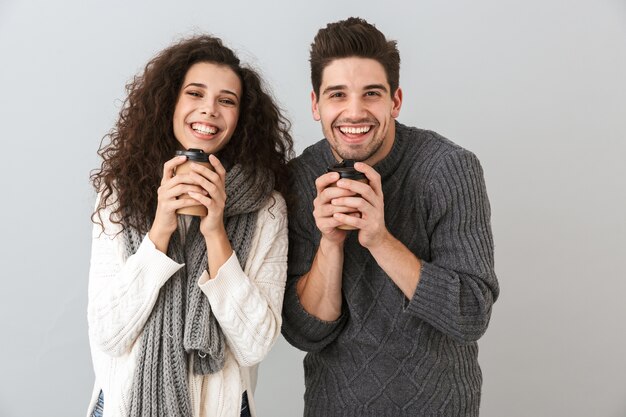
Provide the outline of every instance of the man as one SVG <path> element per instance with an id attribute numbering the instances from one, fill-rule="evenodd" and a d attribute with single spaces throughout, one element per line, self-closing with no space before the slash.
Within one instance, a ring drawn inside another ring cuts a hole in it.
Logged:
<path id="1" fill-rule="evenodd" d="M 291 162 L 293 188 L 299 199 L 290 206 L 289 274 L 283 310 L 283 334 L 290 343 L 308 353 L 304 361 L 306 383 L 305 416 L 478 416 L 482 376 L 477 360 L 477 340 L 485 331 L 499 290 L 493 267 L 493 243 L 490 228 L 490 211 L 481 167 L 475 155 L 435 133 L 406 126 L 396 122 L 403 101 L 399 85 L 399 54 L 394 41 L 389 41 L 374 26 L 359 18 L 332 23 L 317 33 L 311 49 L 312 110 L 315 120 L 321 121 L 324 138 Z M 347 159 L 359 161 L 353 166 L 367 177 L 369 184 L 340 178 L 336 172 L 327 172 L 328 167 Z M 344 231 L 338 226 L 352 226 L 358 230 Z"/>

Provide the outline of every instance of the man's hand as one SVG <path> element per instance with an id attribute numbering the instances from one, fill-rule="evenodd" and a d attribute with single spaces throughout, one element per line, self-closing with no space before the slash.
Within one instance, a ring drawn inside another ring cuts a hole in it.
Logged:
<path id="1" fill-rule="evenodd" d="M 352 180 L 342 179 L 337 182 L 337 188 L 350 192 L 350 196 L 339 196 L 331 199 L 331 205 L 336 208 L 342 207 L 342 210 L 334 211 L 333 216 L 335 220 L 341 223 L 355 227 L 359 230 L 358 238 L 361 245 L 370 250 L 375 246 L 381 244 L 388 234 L 385 223 L 384 214 L 384 199 L 380 175 L 370 166 L 361 162 L 357 162 L 354 167 L 358 171 L 363 173 L 369 179 L 369 184 Z M 361 213 L 360 217 L 343 214 L 351 211 L 357 211 Z"/>
<path id="2" fill-rule="evenodd" d="M 336 228 L 344 223 L 334 216 L 338 213 L 348 213 L 354 210 L 349 207 L 331 204 L 331 201 L 338 198 L 345 198 L 356 195 L 355 193 L 347 189 L 340 188 L 336 186 L 330 186 L 339 179 L 339 174 L 335 172 L 331 172 L 318 177 L 315 182 L 317 192 L 317 196 L 314 200 L 314 209 L 313 214 L 316 224 L 322 235 L 322 238 L 336 244 L 342 244 L 348 232 Z"/>

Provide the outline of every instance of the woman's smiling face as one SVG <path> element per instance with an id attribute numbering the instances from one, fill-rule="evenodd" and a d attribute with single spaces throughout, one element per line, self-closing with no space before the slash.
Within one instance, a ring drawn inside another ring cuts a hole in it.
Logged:
<path id="1" fill-rule="evenodd" d="M 241 82 L 236 73 L 226 66 L 207 62 L 200 62 L 191 66 L 186 73 L 175 108 L 173 119 L 173 130 L 176 138 L 184 149 L 194 148 L 201 149 L 206 153 L 210 154 L 218 152 L 227 144 L 236 129 L 239 113 L 242 90 Z"/>

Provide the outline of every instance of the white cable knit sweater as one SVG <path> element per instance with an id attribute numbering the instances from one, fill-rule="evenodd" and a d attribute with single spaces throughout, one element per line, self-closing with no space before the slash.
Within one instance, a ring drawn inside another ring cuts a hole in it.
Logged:
<path id="1" fill-rule="evenodd" d="M 252 416 L 256 415 L 253 394 L 256 385 L 257 365 L 265 356 L 281 332 L 281 314 L 287 267 L 287 215 L 285 201 L 276 191 L 259 213 L 247 263 L 243 269 L 234 253 L 220 269 L 214 279 L 210 279 L 206 270 L 198 279 L 198 284 L 209 300 L 212 310 L 226 338 L 226 361 L 223 370 L 217 373 L 203 376 L 189 373 L 189 387 L 194 417 L 239 417 L 242 393 L 247 390 Z M 137 252 L 124 262 L 124 248 L 119 226 L 108 221 L 108 211 L 102 215 L 106 233 L 101 233 L 100 225 L 94 225 L 89 283 L 88 323 L 92 358 L 95 375 L 95 383 L 88 411 L 89 416 L 102 389 L 104 395 L 104 417 L 126 417 L 128 413 L 128 402 L 142 332 L 162 286 L 182 266 L 158 250 L 146 235 Z"/>

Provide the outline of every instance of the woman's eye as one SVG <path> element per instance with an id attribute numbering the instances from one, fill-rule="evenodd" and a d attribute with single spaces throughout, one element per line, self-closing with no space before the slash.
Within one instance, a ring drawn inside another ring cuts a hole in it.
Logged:
<path id="1" fill-rule="evenodd" d="M 201 94 L 199 92 L 195 91 L 188 91 L 187 94 L 194 97 L 201 97 Z"/>
<path id="2" fill-rule="evenodd" d="M 236 104 L 237 103 L 233 100 L 229 99 L 224 99 L 220 100 L 222 104 L 224 104 L 230 106 L 235 106 Z"/>

